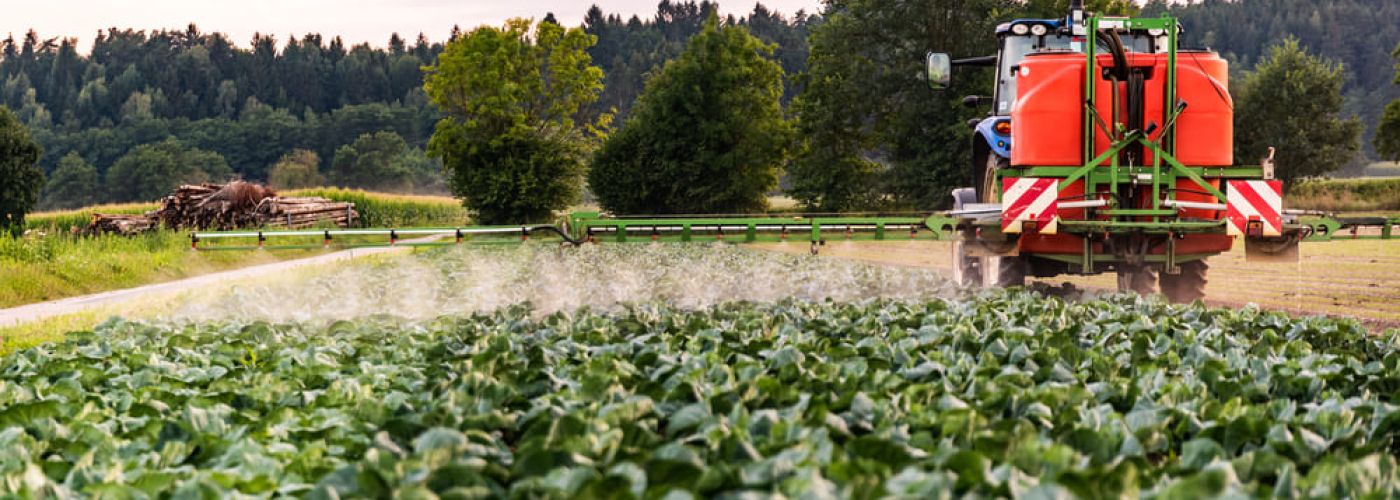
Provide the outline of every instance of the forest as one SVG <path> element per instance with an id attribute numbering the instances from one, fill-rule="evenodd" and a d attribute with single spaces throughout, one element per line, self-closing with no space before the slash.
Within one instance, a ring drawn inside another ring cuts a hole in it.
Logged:
<path id="1" fill-rule="evenodd" d="M 85 52 L 76 40 L 31 32 L 0 40 L 0 104 L 14 111 L 44 150 L 39 162 L 49 181 L 39 208 L 62 208 L 86 203 L 142 199 L 169 187 L 156 184 L 234 176 L 292 187 L 321 184 L 415 192 L 445 192 L 441 161 L 424 154 L 440 113 L 423 91 L 424 67 L 434 64 L 447 41 L 393 34 L 384 46 L 347 45 L 337 36 L 313 33 L 284 37 L 261 33 L 245 44 L 191 25 L 183 29 L 146 30 L 116 27 L 99 32 Z M 906 206 L 935 205 L 945 197 L 932 188 L 958 182 L 966 150 L 955 127 L 969 111 L 948 112 L 957 96 L 914 95 L 905 75 L 872 74 L 859 88 L 814 89 L 803 99 L 805 83 L 821 79 L 807 68 L 815 61 L 850 72 L 871 61 L 889 68 L 892 58 L 910 58 L 911 70 L 926 49 L 950 49 L 962 56 L 992 52 L 994 21 L 1019 16 L 1058 16 L 1065 1 L 967 1 L 963 17 L 914 24 L 928 4 L 952 10 L 942 2 L 828 0 L 822 13 L 779 14 L 759 4 L 746 16 L 721 19 L 722 25 L 742 27 L 772 48 L 770 57 L 782 68 L 781 101 L 787 114 L 798 117 L 797 132 L 831 150 L 825 155 L 808 144 L 799 148 L 788 173 L 855 158 L 884 165 L 894 180 L 878 186 Z M 1096 2 L 1153 16 L 1168 10 L 1187 26 L 1185 45 L 1210 46 L 1232 61 L 1232 72 L 1242 73 L 1258 63 L 1271 45 L 1292 36 L 1305 51 L 1345 64 L 1343 115 L 1359 115 L 1365 131 L 1355 165 L 1377 158 L 1370 140 L 1385 104 L 1400 97 L 1391 52 L 1400 40 L 1400 18 L 1400 1 L 1350 0 L 1321 3 L 1299 0 L 1212 0 L 1171 5 L 1154 0 L 1140 7 L 1122 2 Z M 590 122 L 606 114 L 614 125 L 624 123 L 650 75 L 680 54 L 716 6 L 709 2 L 662 0 L 651 17 L 613 15 L 595 5 L 582 20 L 543 20 L 580 27 L 597 41 L 586 51 L 605 76 L 602 93 L 587 109 Z M 853 104 L 821 107 L 822 91 Z M 837 24 L 825 22 L 833 14 L 851 14 Z M 812 43 L 825 43 L 825 53 L 813 53 Z M 164 165 L 165 171 L 143 171 L 145 165 Z M 981 81 L 964 84 L 971 94 Z M 871 34 L 887 24 L 888 33 Z"/>

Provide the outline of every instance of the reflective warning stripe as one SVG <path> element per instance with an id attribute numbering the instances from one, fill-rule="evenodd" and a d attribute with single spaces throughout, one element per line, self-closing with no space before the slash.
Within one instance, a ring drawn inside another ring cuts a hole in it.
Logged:
<path id="1" fill-rule="evenodd" d="M 1249 221 L 1253 220 L 1262 222 L 1262 234 L 1266 236 L 1279 236 L 1282 232 L 1282 195 L 1281 180 L 1229 180 L 1228 184 L 1227 199 L 1227 217 L 1228 221 L 1227 232 L 1231 235 L 1245 235 Z"/>
<path id="2" fill-rule="evenodd" d="M 1041 224 L 1041 232 L 1053 233 L 1058 207 L 1058 180 L 1051 178 L 1003 178 L 1002 215 L 1002 231 L 1008 233 L 1020 233 L 1023 221 L 1035 221 Z"/>

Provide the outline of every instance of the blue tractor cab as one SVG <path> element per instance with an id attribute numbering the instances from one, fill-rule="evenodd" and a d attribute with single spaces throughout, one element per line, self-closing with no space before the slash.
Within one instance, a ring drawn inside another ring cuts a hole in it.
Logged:
<path id="1" fill-rule="evenodd" d="M 996 79 L 991 98 L 971 97 L 964 100 L 970 105 L 981 105 L 990 100 L 992 111 L 975 125 L 975 138 L 979 140 L 979 154 L 984 150 L 980 146 L 985 145 L 985 152 L 1009 159 L 1012 145 L 1009 116 L 1016 97 L 1016 83 L 1015 72 L 1026 55 L 1041 50 L 1074 50 L 1070 33 L 1062 28 L 1064 24 L 1064 19 L 1017 19 L 999 25 L 996 29 L 998 44 L 998 55 L 987 58 L 974 58 L 954 61 L 954 65 L 990 65 L 996 69 Z"/>
<path id="2" fill-rule="evenodd" d="M 994 188 L 990 183 L 995 176 L 990 174 L 1010 165 L 1011 152 L 1013 147 L 1011 114 L 1017 97 L 1017 74 L 1021 63 L 1029 54 L 1047 51 L 1062 51 L 1083 52 L 1085 44 L 1084 14 L 1081 2 L 1071 2 L 1070 15 L 1060 19 L 1018 19 L 1000 24 L 996 29 L 998 48 L 996 55 L 952 60 L 947 60 L 944 54 L 929 54 L 929 83 L 935 88 L 948 88 L 948 74 L 953 66 L 978 66 L 995 68 L 996 77 L 991 96 L 967 96 L 962 100 L 969 107 L 991 106 L 987 116 L 969 123 L 973 128 L 973 155 L 972 172 L 976 198 L 980 201 L 989 201 Z M 1154 44 L 1159 42 L 1154 37 L 1127 35 L 1122 40 L 1125 50 L 1131 52 L 1158 52 Z"/>

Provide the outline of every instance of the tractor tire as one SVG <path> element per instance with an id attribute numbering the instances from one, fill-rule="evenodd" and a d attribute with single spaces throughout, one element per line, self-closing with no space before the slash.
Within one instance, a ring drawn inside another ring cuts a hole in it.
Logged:
<path id="1" fill-rule="evenodd" d="M 1004 288 L 1023 286 L 1025 285 L 1028 264 L 1025 258 L 1020 256 L 984 257 L 982 265 L 987 273 L 983 280 L 986 285 Z M 975 176 L 978 183 L 977 191 L 981 203 L 996 203 L 1000 201 L 995 197 L 996 190 L 996 173 L 998 169 L 1009 167 L 1009 160 L 989 151 L 979 176 Z"/>
<path id="2" fill-rule="evenodd" d="M 1117 287 L 1120 292 L 1131 291 L 1141 296 L 1146 297 L 1157 293 L 1158 272 L 1150 267 L 1146 266 L 1121 266 L 1117 271 Z"/>
<path id="3" fill-rule="evenodd" d="M 994 194 L 997 192 L 996 183 L 997 178 L 996 173 L 998 169 L 1006 168 L 1010 166 L 1009 160 L 989 151 L 979 171 L 975 171 L 974 174 L 978 196 L 982 203 L 994 203 L 998 202 Z"/>
<path id="4" fill-rule="evenodd" d="M 1207 279 L 1207 272 L 1209 267 L 1205 260 L 1198 260 L 1180 264 L 1180 273 L 1176 275 L 1171 275 L 1164 272 L 1159 275 L 1159 284 L 1162 292 L 1172 303 L 1190 303 L 1204 298 Z"/>
<path id="5" fill-rule="evenodd" d="M 985 278 L 986 283 L 990 286 L 1005 288 L 1025 286 L 1027 271 L 1027 266 L 1024 258 L 1016 256 L 1014 257 L 989 257 L 986 264 L 988 273 L 993 273 Z"/>
<path id="6" fill-rule="evenodd" d="M 959 287 L 983 287 L 983 263 L 985 259 L 966 255 L 964 249 L 964 242 L 956 239 L 952 245 L 952 254 L 953 280 Z"/>

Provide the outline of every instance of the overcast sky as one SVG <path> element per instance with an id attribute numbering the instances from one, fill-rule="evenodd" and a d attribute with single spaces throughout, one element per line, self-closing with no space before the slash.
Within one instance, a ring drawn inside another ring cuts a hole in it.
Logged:
<path id="1" fill-rule="evenodd" d="M 328 38 L 339 34 L 349 45 L 367 41 L 376 46 L 384 46 L 391 33 L 397 32 L 411 41 L 420 31 L 434 41 L 444 40 L 455 23 L 465 30 L 483 24 L 498 24 L 511 17 L 541 18 L 550 11 L 565 25 L 579 25 L 590 4 L 597 3 L 609 14 L 653 16 L 658 0 L 231 0 L 3 0 L 0 17 L 0 36 L 12 33 L 17 40 L 32 27 L 44 38 L 60 36 L 78 38 L 80 51 L 87 52 L 98 29 L 114 27 L 143 29 L 182 28 L 193 21 L 204 32 L 224 32 L 241 46 L 246 46 L 255 32 L 274 34 L 279 42 L 284 42 L 289 34 L 320 33 Z M 820 0 L 763 0 L 763 5 L 790 16 L 801 8 L 816 13 L 820 8 Z M 755 0 L 727 0 L 720 2 L 722 13 L 746 14 L 752 10 Z"/>

